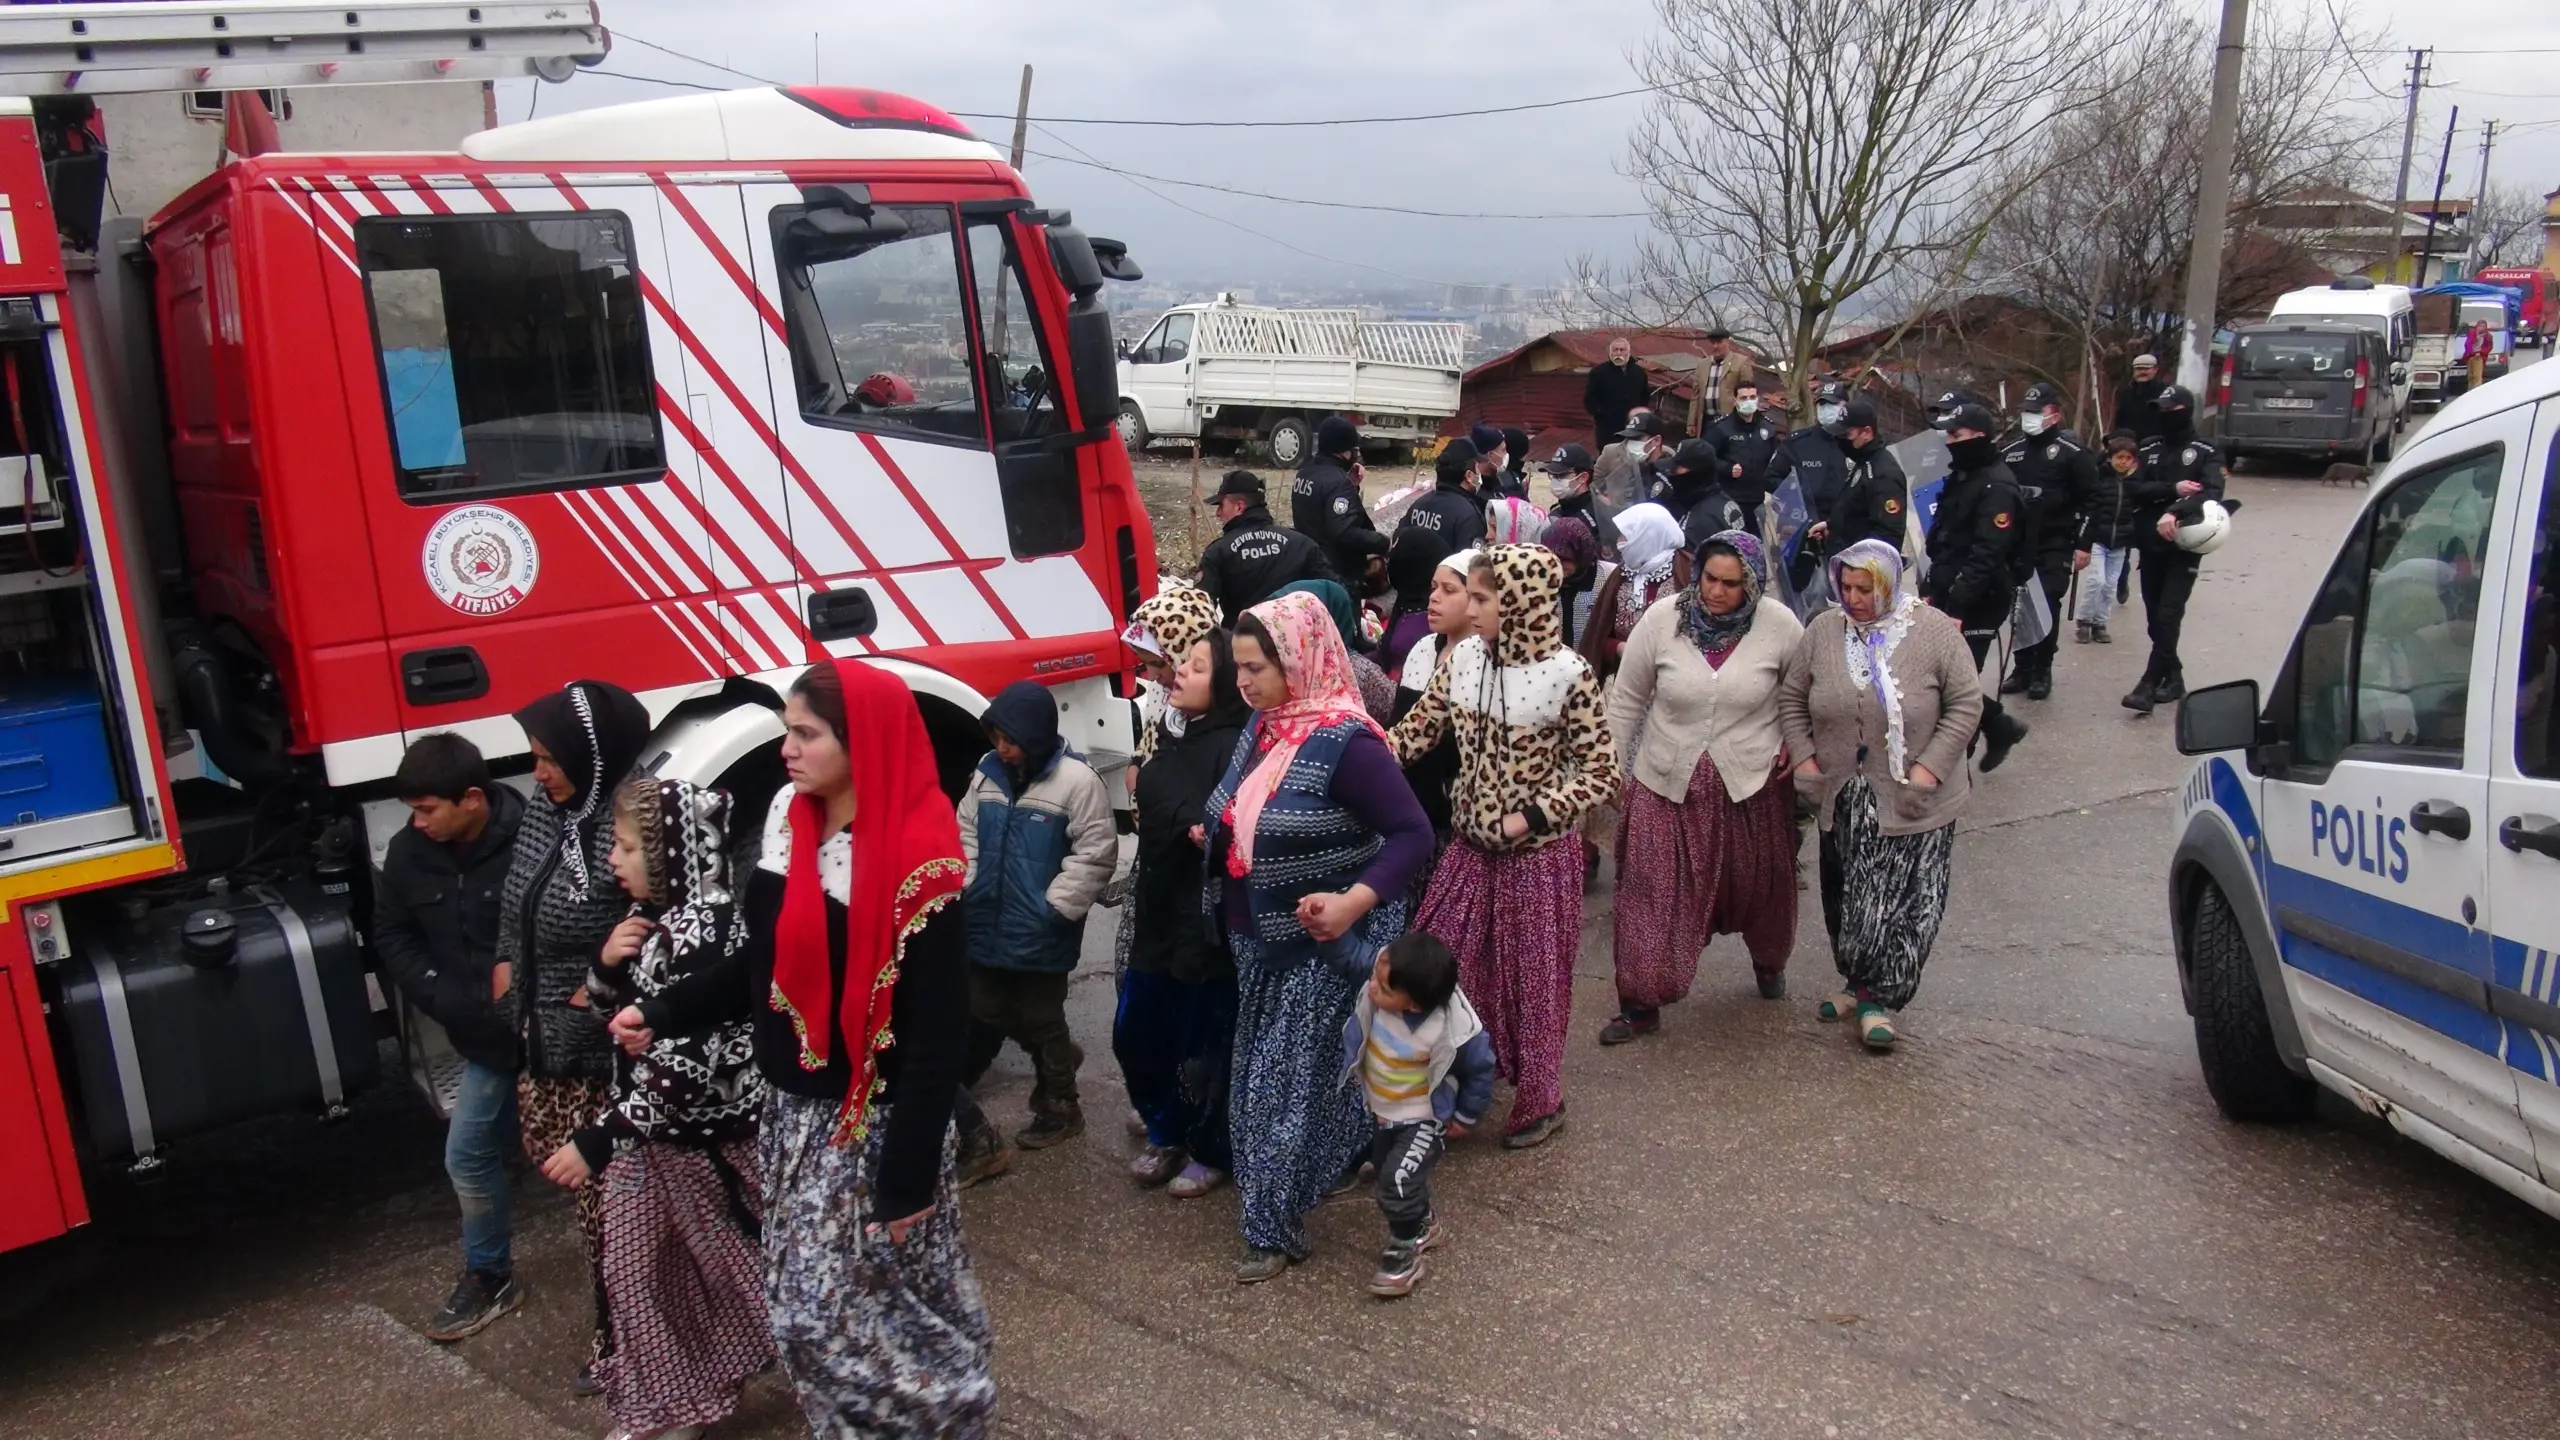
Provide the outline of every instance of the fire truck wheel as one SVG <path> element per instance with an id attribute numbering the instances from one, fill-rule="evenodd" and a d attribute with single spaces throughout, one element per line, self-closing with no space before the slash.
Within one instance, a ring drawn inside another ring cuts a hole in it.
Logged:
<path id="1" fill-rule="evenodd" d="M 1270 431 L 1267 441 L 1272 461 L 1280 467 L 1293 469 L 1304 460 L 1311 442 L 1311 431 L 1304 419 L 1289 417 L 1278 421 Z"/>
<path id="2" fill-rule="evenodd" d="M 1135 401 L 1122 401 L 1115 426 L 1126 448 L 1132 455 L 1143 453 L 1151 438 L 1141 409 Z"/>

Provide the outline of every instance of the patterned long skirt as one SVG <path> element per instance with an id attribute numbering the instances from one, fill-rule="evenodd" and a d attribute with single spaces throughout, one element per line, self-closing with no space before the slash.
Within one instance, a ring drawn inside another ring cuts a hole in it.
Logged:
<path id="1" fill-rule="evenodd" d="M 1953 823 L 1911 835 L 1887 836 L 1879 831 L 1875 793 L 1864 776 L 1852 776 L 1838 793 L 1832 818 L 1843 870 L 1840 922 L 1834 940 L 1835 962 L 1850 991 L 1897 1011 L 1912 1000 L 1943 918 L 1950 889 Z"/>
<path id="2" fill-rule="evenodd" d="M 1242 1232 L 1247 1245 L 1303 1258 L 1312 1249 L 1303 1223 L 1324 1189 L 1357 1162 L 1370 1138 L 1371 1124 L 1362 1087 L 1341 1084 L 1341 1037 L 1365 982 L 1314 958 L 1281 970 L 1262 965 L 1263 946 L 1254 938 L 1230 931 L 1239 982 L 1231 1104 L 1233 1171 L 1240 1195 Z"/>
<path id="3" fill-rule="evenodd" d="M 580 1129 L 594 1122 L 610 1101 L 609 1081 L 585 1078 L 547 1079 L 520 1073 L 518 1080 L 519 1131 L 524 1151 L 537 1169 Z M 592 1359 L 603 1359 L 613 1348 L 611 1313 L 600 1262 L 602 1229 L 602 1192 L 594 1177 L 575 1191 L 575 1208 L 582 1253 L 587 1262 L 591 1280 L 593 1315 Z"/>
<path id="4" fill-rule="evenodd" d="M 1773 780 L 1744 802 L 1732 801 L 1710 756 L 1700 755 L 1683 801 L 1672 802 L 1632 778 L 1625 787 L 1626 823 L 1619 835 L 1613 940 L 1618 994 L 1624 1008 L 1649 1011 L 1687 996 L 1703 951 L 1716 935 L 1741 934 L 1758 976 L 1782 974 L 1794 943 L 1798 910 L 1794 879 L 1796 841 L 1791 786 Z"/>
<path id="5" fill-rule="evenodd" d="M 617 1157 L 600 1176 L 604 1228 L 601 1266 L 618 1339 L 614 1354 L 596 1365 L 615 1424 L 636 1435 L 715 1423 L 733 1414 L 741 1384 L 775 1357 L 764 1299 L 759 1244 L 748 1228 L 758 1224 L 763 1210 L 756 1141 L 742 1138 L 714 1151 L 645 1143 Z"/>
<path id="6" fill-rule="evenodd" d="M 1583 867 L 1579 845 L 1566 836 L 1526 852 L 1489 852 L 1459 838 L 1443 854 L 1414 927 L 1443 940 L 1458 957 L 1461 985 L 1486 1027 L 1501 1074 L 1516 1086 L 1507 1129 L 1515 1134 L 1561 1109 L 1561 1070 L 1570 1016 L 1572 975 L 1580 934 Z"/>
<path id="7" fill-rule="evenodd" d="M 830 1144 L 840 1102 L 770 1092 L 760 1135 L 767 1201 L 764 1241 L 766 1295 L 774 1341 L 816 1440 L 851 1440 L 855 1437 L 980 1437 L 990 1432 L 995 1411 L 991 1323 L 963 1242 L 953 1182 L 953 1156 L 948 1134 L 932 1212 L 897 1243 L 868 1221 L 872 1186 L 891 1117 L 887 1106 L 874 1106 L 868 1140 L 857 1148 Z"/>

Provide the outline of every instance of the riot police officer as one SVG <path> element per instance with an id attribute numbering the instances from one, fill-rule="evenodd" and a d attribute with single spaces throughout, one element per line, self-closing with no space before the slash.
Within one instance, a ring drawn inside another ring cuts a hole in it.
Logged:
<path id="1" fill-rule="evenodd" d="M 1726 530 L 1749 528 L 1749 514 L 1727 486 L 1727 468 L 1711 440 L 1695 439 L 1684 442 L 1674 454 L 1654 497 L 1683 524 L 1684 548 L 1692 549 L 1708 537 Z"/>
<path id="2" fill-rule="evenodd" d="M 2023 396 L 2018 435 L 2005 449 L 2001 458 L 2020 484 L 2032 532 L 2033 569 L 2044 590 L 2052 625 L 2043 639 L 2017 651 L 2014 669 L 2002 687 L 2002 694 L 2024 692 L 2031 701 L 2049 699 L 2065 600 L 2085 514 L 2094 504 L 2099 481 L 2094 456 L 2075 433 L 2062 425 L 2061 392 L 2049 383 L 2031 385 Z"/>
<path id="3" fill-rule="evenodd" d="M 1361 439 L 1356 425 L 1346 417 L 1334 414 L 1320 421 L 1315 432 L 1315 451 L 1297 473 L 1291 488 L 1291 527 L 1322 545 L 1337 576 L 1358 577 L 1367 550 L 1354 536 L 1359 531 L 1376 532 L 1361 496 Z"/>
<path id="4" fill-rule="evenodd" d="M 1862 539 L 1878 539 L 1900 550 L 1904 545 L 1908 528 L 1909 481 L 1898 460 L 1880 439 L 1877 414 L 1869 401 L 1854 398 L 1844 404 L 1840 439 L 1845 459 L 1844 485 L 1828 514 L 1807 533 L 1833 554 Z"/>
<path id="5" fill-rule="evenodd" d="M 1843 438 L 1849 390 L 1837 380 L 1823 382 L 1815 392 L 1815 424 L 1790 432 L 1778 446 L 1769 466 L 1768 487 L 1772 494 L 1791 477 L 1798 483 L 1808 516 L 1817 523 L 1828 517 L 1848 483 L 1849 461 Z M 1809 533 L 1799 541 L 1790 569 L 1791 582 L 1800 590 L 1812 577 L 1821 561 L 1818 539 Z"/>
<path id="6" fill-rule="evenodd" d="M 2184 614 L 2202 559 L 2177 545 L 2177 529 L 2201 519 L 2203 501 L 2223 499 L 2224 479 L 2219 450 L 2194 432 L 2194 395 L 2174 383 L 2159 388 L 2153 403 L 2156 432 L 2144 445 L 2140 480 L 2125 485 L 2126 503 L 2134 511 L 2141 588 L 2152 649 L 2141 679 L 2121 704 L 2141 714 L 2149 714 L 2156 704 L 2181 699 L 2185 693 L 2178 647 Z"/>
<path id="7" fill-rule="evenodd" d="M 1997 422 L 1985 406 L 1964 402 L 1941 412 L 1932 422 L 1946 437 L 1952 463 L 1928 537 L 1927 599 L 1959 622 L 1978 668 L 2009 616 L 2016 586 L 2030 563 L 2029 531 L 2018 481 L 2000 458 L 1991 436 Z M 1985 773 L 1997 769 L 2030 728 L 2006 712 L 1996 698 L 1985 696 L 1981 734 L 1986 744 L 1980 763 Z"/>

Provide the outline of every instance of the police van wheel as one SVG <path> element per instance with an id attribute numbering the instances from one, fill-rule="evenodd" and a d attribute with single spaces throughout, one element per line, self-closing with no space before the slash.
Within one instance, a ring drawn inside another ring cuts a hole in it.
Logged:
<path id="1" fill-rule="evenodd" d="M 2210 1094 L 2227 1117 L 2236 1121 L 2271 1123 L 2301 1120 L 2311 1115 L 2316 1093 L 2315 1083 L 2290 1071 L 2281 1058 L 2245 936 L 2226 896 L 2208 880 L 2195 901 L 2189 940 L 2199 1062 Z"/>
<path id="2" fill-rule="evenodd" d="M 1267 437 L 1267 443 L 1273 463 L 1293 469 L 1305 459 L 1312 441 L 1311 431 L 1304 420 L 1292 416 L 1276 423 Z"/>

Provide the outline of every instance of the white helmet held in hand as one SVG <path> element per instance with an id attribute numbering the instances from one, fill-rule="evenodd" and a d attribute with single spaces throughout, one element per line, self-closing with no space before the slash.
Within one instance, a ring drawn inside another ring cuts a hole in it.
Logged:
<path id="1" fill-rule="evenodd" d="M 2222 503 L 2209 499 L 2202 502 L 2198 521 L 2178 527 L 2175 543 L 2183 550 L 2198 555 L 2210 554 L 2224 543 L 2230 534 L 2232 523 L 2229 512 Z"/>

